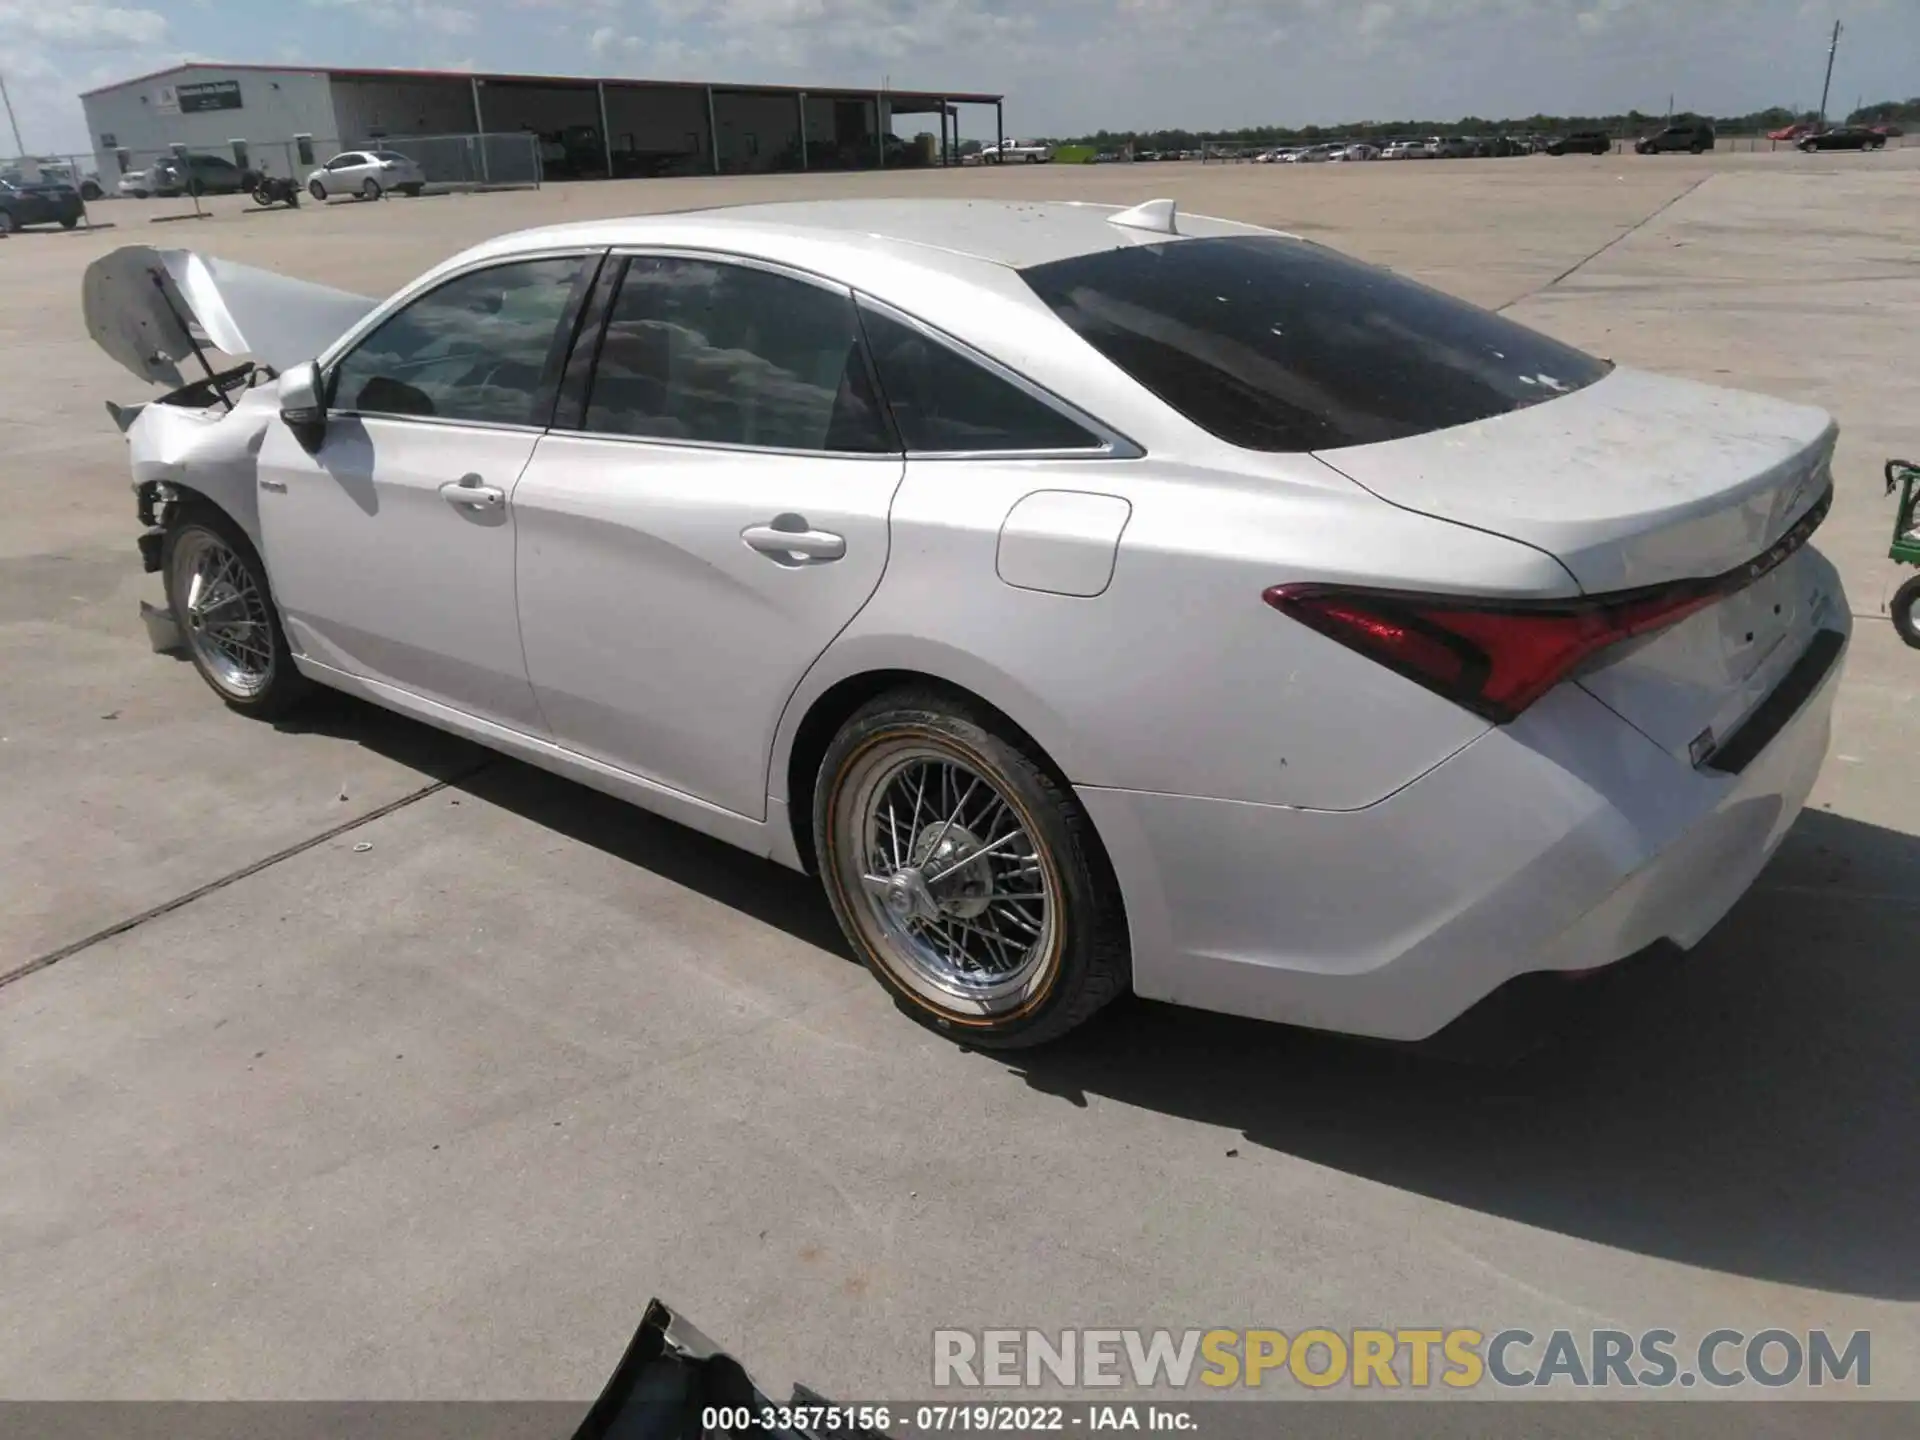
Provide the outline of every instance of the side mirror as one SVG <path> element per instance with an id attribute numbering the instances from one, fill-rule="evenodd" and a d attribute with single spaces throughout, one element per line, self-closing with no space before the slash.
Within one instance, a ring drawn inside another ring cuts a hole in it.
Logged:
<path id="1" fill-rule="evenodd" d="M 326 429 L 326 409 L 319 372 L 314 362 L 303 362 L 282 372 L 279 382 L 280 417 L 302 445 L 311 452 L 317 449 Z"/>

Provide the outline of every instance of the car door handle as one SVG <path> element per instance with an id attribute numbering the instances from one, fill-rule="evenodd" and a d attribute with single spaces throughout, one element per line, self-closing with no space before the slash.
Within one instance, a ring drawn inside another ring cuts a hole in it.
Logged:
<path id="1" fill-rule="evenodd" d="M 846 552 L 846 541 L 842 535 L 811 529 L 803 517 L 781 514 L 772 524 L 749 526 L 741 532 L 742 539 L 749 547 L 783 565 L 797 565 L 829 562 L 843 558 Z"/>
<path id="2" fill-rule="evenodd" d="M 451 503 L 475 509 L 493 509 L 503 504 L 506 498 L 504 490 L 481 483 L 478 475 L 468 475 L 457 481 L 446 482 L 439 487 L 439 493 Z"/>

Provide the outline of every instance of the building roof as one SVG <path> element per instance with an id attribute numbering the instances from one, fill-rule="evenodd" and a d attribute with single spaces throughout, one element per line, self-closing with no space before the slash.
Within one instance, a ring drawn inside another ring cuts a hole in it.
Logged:
<path id="1" fill-rule="evenodd" d="M 701 81 L 655 80 L 628 76 L 606 77 L 450 70 L 285 65 L 188 61 L 81 92 L 81 99 L 187 71 L 200 69 L 285 74 L 322 75 L 342 79 L 477 80 L 484 84 L 585 86 L 601 84 L 632 88 L 707 89 L 728 93 L 795 94 L 868 97 L 883 93 L 898 107 L 901 101 L 937 106 L 941 101 L 960 104 L 995 104 L 1003 101 L 1003 95 L 975 92 L 879 89 L 840 86 L 780 85 Z"/>

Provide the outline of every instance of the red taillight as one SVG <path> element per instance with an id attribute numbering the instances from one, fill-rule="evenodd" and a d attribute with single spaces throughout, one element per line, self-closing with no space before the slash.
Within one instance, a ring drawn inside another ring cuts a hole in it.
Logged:
<path id="1" fill-rule="evenodd" d="M 1264 592 L 1263 599 L 1278 610 L 1499 724 L 1509 722 L 1600 650 L 1668 626 L 1756 582 L 1804 546 L 1830 510 L 1833 492 L 1830 485 L 1789 530 L 1762 554 L 1724 574 L 1638 590 L 1570 600 L 1541 602 L 1485 600 L 1323 584 L 1277 585 Z"/>
<path id="2" fill-rule="evenodd" d="M 1283 585 L 1268 589 L 1263 598 L 1276 609 L 1499 724 L 1513 719 L 1600 650 L 1675 623 L 1720 598 L 1711 582 L 1690 581 L 1670 588 L 1611 599 L 1513 603 L 1318 585 Z"/>

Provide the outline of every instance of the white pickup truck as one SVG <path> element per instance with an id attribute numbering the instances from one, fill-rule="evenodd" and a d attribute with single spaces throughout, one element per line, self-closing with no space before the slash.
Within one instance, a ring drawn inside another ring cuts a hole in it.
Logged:
<path id="1" fill-rule="evenodd" d="M 999 163 L 1051 163 L 1055 157 L 1052 147 L 1040 142 L 1027 142 L 1009 141 L 1002 145 L 986 145 L 981 152 L 982 162 L 990 164 Z"/>

